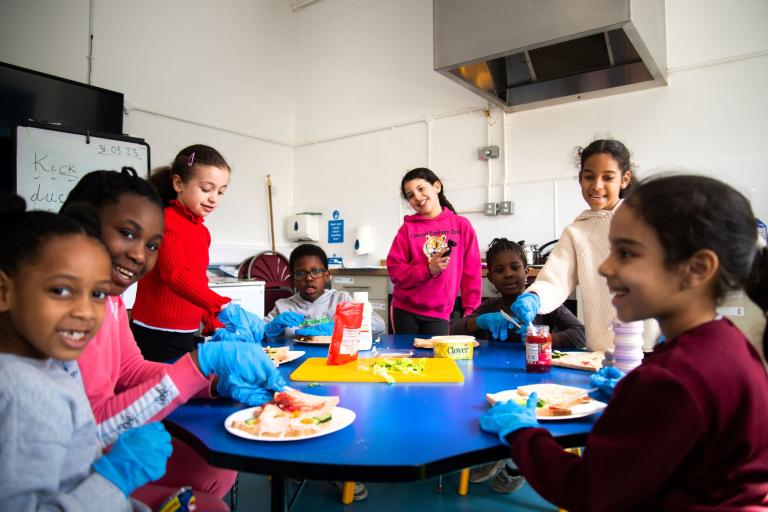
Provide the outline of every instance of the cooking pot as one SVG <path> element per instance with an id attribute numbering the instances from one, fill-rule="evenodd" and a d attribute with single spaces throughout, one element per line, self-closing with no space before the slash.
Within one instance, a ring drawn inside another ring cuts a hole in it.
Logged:
<path id="1" fill-rule="evenodd" d="M 557 242 L 559 241 L 556 239 L 546 243 L 541 246 L 537 246 L 536 244 L 526 244 L 525 241 L 519 241 L 518 243 L 521 247 L 528 263 L 528 265 L 543 265 Z M 544 252 L 545 247 L 550 249 L 548 251 Z"/>
<path id="2" fill-rule="evenodd" d="M 536 265 L 539 258 L 539 250 L 537 245 L 533 244 L 527 244 L 522 240 L 516 243 L 522 247 L 525 257 L 528 265 Z"/>

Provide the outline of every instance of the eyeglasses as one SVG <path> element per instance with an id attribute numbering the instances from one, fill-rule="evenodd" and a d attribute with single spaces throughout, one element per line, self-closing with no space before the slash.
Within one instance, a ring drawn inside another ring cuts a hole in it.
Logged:
<path id="1" fill-rule="evenodd" d="M 308 276 L 311 276 L 313 278 L 318 278 L 326 272 L 326 269 L 322 268 L 314 268 L 307 271 L 302 270 L 293 272 L 292 277 L 298 281 L 307 279 Z"/>

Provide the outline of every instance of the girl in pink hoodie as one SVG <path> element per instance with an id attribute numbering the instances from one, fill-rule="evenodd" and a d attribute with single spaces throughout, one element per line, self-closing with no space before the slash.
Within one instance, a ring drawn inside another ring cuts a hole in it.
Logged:
<path id="1" fill-rule="evenodd" d="M 392 323 L 395 333 L 402 334 L 444 335 L 449 333 L 450 317 L 457 295 L 461 292 L 463 315 L 469 314 L 479 305 L 481 297 L 481 265 L 479 247 L 474 229 L 466 218 L 456 215 L 454 209 L 445 196 L 442 183 L 432 171 L 426 168 L 417 168 L 406 173 L 401 182 L 401 194 L 415 211 L 414 215 L 406 216 L 392 244 L 387 259 L 388 274 L 394 285 L 392 304 Z"/>

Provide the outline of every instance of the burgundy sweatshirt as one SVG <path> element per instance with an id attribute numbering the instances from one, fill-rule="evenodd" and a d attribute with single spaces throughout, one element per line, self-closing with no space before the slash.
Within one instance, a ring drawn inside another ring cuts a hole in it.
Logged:
<path id="1" fill-rule="evenodd" d="M 768 510 L 768 377 L 759 356 L 742 333 L 728 319 L 705 323 L 659 346 L 633 371 L 620 381 L 609 404 L 588 438 L 583 458 L 565 452 L 546 430 L 538 428 L 522 429 L 510 435 L 512 457 L 530 483 L 544 498 L 572 512 L 631 511 L 764 511 Z"/>

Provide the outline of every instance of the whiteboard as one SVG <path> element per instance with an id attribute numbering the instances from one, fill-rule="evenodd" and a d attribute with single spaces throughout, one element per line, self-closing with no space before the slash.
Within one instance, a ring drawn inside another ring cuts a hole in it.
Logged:
<path id="1" fill-rule="evenodd" d="M 124 166 L 134 167 L 140 176 L 148 176 L 150 167 L 150 149 L 143 139 L 98 133 L 98 136 L 82 131 L 34 123 L 26 123 L 15 127 L 14 131 L 16 192 L 26 200 L 27 208 L 57 212 L 70 191 L 83 175 L 96 170 L 119 170 Z"/>

